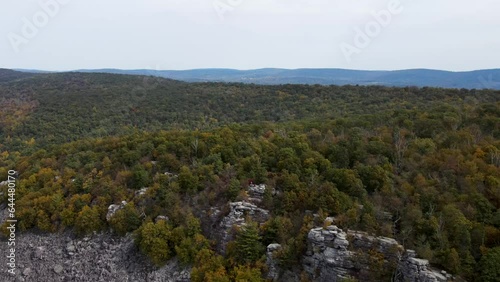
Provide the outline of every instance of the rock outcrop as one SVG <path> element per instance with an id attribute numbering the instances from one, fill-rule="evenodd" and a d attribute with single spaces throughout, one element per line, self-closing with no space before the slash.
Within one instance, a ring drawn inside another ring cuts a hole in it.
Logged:
<path id="1" fill-rule="evenodd" d="M 139 197 L 145 195 L 150 188 L 148 187 L 144 187 L 139 190 L 135 191 L 135 197 Z"/>
<path id="2" fill-rule="evenodd" d="M 113 236 L 109 233 L 103 233 L 80 239 L 73 238 L 69 233 L 49 234 L 44 235 L 40 234 L 25 233 L 16 235 L 16 275 L 12 276 L 7 271 L 7 256 L 0 256 L 0 281 L 31 281 L 35 282 L 44 281 L 159 281 L 185 282 L 190 281 L 190 269 L 181 267 L 176 260 L 172 260 L 162 267 L 158 268 L 149 263 L 147 258 L 138 251 L 131 236 L 119 238 Z M 5 242 L 0 242 L 0 252 L 6 255 L 8 246 Z"/>
<path id="3" fill-rule="evenodd" d="M 303 260 L 303 267 L 305 272 L 315 281 L 339 281 L 354 275 L 356 271 L 353 259 L 353 252 L 348 250 L 349 243 L 347 239 L 347 234 L 338 227 L 332 225 L 325 228 L 320 227 L 310 230 L 308 237 L 308 248 Z"/>
<path id="4" fill-rule="evenodd" d="M 260 208 L 253 204 L 243 201 L 239 202 L 233 202 L 229 203 L 230 210 L 229 214 L 222 219 L 219 225 L 219 235 L 218 242 L 219 244 L 218 249 L 220 253 L 225 253 L 225 248 L 228 242 L 233 240 L 233 233 L 232 231 L 234 227 L 240 227 L 245 225 L 246 217 L 248 217 L 255 221 L 259 223 L 263 223 L 269 219 L 269 213 L 267 210 Z"/>
<path id="5" fill-rule="evenodd" d="M 120 205 L 113 204 L 108 207 L 108 211 L 106 216 L 106 220 L 109 222 L 111 218 L 115 215 L 115 213 L 121 209 L 123 209 L 127 204 L 127 202 L 126 201 L 122 201 Z"/>
<path id="6" fill-rule="evenodd" d="M 416 258 L 416 253 L 412 250 L 406 250 L 404 255 L 398 266 L 398 272 L 395 281 L 406 282 L 445 282 L 450 280 L 454 277 L 444 271 L 435 270 L 430 267 L 428 260 Z"/>
<path id="7" fill-rule="evenodd" d="M 279 244 L 274 243 L 276 244 L 271 244 L 267 246 L 266 259 L 266 264 L 268 268 L 268 272 L 266 278 L 272 281 L 278 281 L 279 277 L 279 267 L 277 266 L 277 262 L 274 256 L 277 251 L 281 250 L 282 246 Z"/>
<path id="8" fill-rule="evenodd" d="M 264 184 L 255 185 L 257 184 L 250 184 L 248 187 L 247 192 L 249 197 L 248 200 L 249 201 L 256 204 L 260 204 L 263 201 L 265 193 L 270 189 L 271 195 L 275 195 L 277 191 L 273 188 L 269 188 Z"/>
<path id="9" fill-rule="evenodd" d="M 262 197 L 264 194 L 266 190 L 266 185 L 264 184 L 254 185 L 256 184 L 250 184 L 248 188 L 248 191 L 251 196 L 258 197 Z"/>
<path id="10" fill-rule="evenodd" d="M 168 216 L 158 215 L 155 219 L 155 221 L 154 219 L 155 223 L 162 220 L 167 222 L 169 221 L 169 217 Z"/>
<path id="11" fill-rule="evenodd" d="M 371 281 L 374 274 L 382 274 L 395 281 L 424 282 L 445 282 L 451 280 L 452 276 L 443 271 L 431 269 L 427 260 L 415 258 L 415 252 L 410 250 L 405 251 L 403 247 L 395 239 L 384 237 L 376 237 L 363 232 L 349 230 L 345 232 L 333 224 L 324 228 L 320 227 L 311 229 L 307 238 L 308 248 L 303 260 L 303 269 L 312 281 L 329 282 L 341 281 L 347 278 L 354 278 L 360 281 Z M 280 272 L 273 268 L 273 273 Z M 379 269 L 372 269 L 375 265 Z"/>
<path id="12" fill-rule="evenodd" d="M 357 251 L 368 252 L 374 250 L 384 255 L 384 258 L 396 262 L 400 260 L 404 250 L 403 246 L 398 243 L 395 239 L 381 236 L 376 237 L 372 236 L 365 232 L 348 230 L 347 234 L 350 239 L 350 243 L 353 249 Z"/>

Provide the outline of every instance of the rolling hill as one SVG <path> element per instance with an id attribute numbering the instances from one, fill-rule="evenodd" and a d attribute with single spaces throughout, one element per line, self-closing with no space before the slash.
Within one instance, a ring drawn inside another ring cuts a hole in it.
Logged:
<path id="1" fill-rule="evenodd" d="M 171 70 L 149 70 L 145 69 L 133 70 L 106 69 L 84 70 L 78 70 L 78 72 L 90 72 L 141 75 L 149 75 L 191 82 L 239 82 L 271 85 L 276 84 L 310 84 L 333 85 L 368 85 L 433 87 L 479 89 L 500 89 L 500 69 L 482 70 L 463 72 L 457 72 L 423 69 L 388 71 L 372 71 L 337 69 L 288 69 L 267 68 L 252 70 L 217 69 Z"/>
<path id="2" fill-rule="evenodd" d="M 314 120 L 319 121 L 345 117 L 351 115 L 367 115 L 378 114 L 391 115 L 398 110 L 424 110 L 442 105 L 460 105 L 467 99 L 467 104 L 482 103 L 495 103 L 499 96 L 498 91 L 486 90 L 446 89 L 409 87 L 401 88 L 375 85 L 367 86 L 336 86 L 287 84 L 283 85 L 265 85 L 238 83 L 201 82 L 191 83 L 157 77 L 103 73 L 43 73 L 32 75 L 18 72 L 4 71 L 5 82 L 0 82 L 0 105 L 3 109 L 0 115 L 0 142 L 8 145 L 7 138 L 14 138 L 20 148 L 33 137 L 39 145 L 73 141 L 85 137 L 98 137 L 128 133 L 136 129 L 148 131 L 176 129 L 190 130 L 195 129 L 206 129 L 235 123 L 246 124 L 269 122 L 285 123 L 301 120 Z M 233 71 L 218 70 L 220 75 Z"/>

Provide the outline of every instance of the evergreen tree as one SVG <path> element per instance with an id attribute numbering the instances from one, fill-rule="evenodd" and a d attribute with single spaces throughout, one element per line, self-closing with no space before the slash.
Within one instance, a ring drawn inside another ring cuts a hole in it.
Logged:
<path id="1" fill-rule="evenodd" d="M 259 234 L 259 230 L 258 226 L 256 222 L 249 221 L 245 226 L 243 226 L 237 235 L 235 243 L 236 250 L 236 259 L 241 263 L 253 263 L 257 261 L 264 254 L 265 248 L 261 241 L 261 237 Z"/>

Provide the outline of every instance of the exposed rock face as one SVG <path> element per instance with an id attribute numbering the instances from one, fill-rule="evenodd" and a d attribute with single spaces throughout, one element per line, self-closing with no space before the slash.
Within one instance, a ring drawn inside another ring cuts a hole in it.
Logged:
<path id="1" fill-rule="evenodd" d="M 267 246 L 266 259 L 266 264 L 268 268 L 267 279 L 274 281 L 278 281 L 279 275 L 279 269 L 277 265 L 277 263 L 274 257 L 275 252 L 279 251 L 282 247 L 280 244 L 271 244 Z"/>
<path id="2" fill-rule="evenodd" d="M 162 220 L 165 221 L 167 221 L 168 223 L 169 219 L 168 216 L 158 215 L 155 219 L 155 223 Z"/>
<path id="3" fill-rule="evenodd" d="M 150 264 L 145 256 L 140 253 L 134 245 L 133 239 L 129 236 L 118 238 L 106 233 L 80 239 L 74 239 L 68 234 L 53 234 L 45 235 L 25 233 L 16 235 L 16 275 L 12 276 L 7 271 L 7 256 L 0 256 L 0 281 L 31 281 L 35 282 L 44 281 L 159 281 L 185 282 L 190 281 L 190 269 L 180 267 L 176 260 L 171 261 L 161 268 L 157 268 Z M 0 242 L 0 252 L 6 255 L 8 246 L 5 242 Z"/>
<path id="4" fill-rule="evenodd" d="M 398 273 L 395 280 L 403 282 L 445 282 L 451 280 L 452 276 L 444 271 L 440 271 L 431 269 L 428 260 L 416 258 L 416 253 L 412 250 L 407 250 L 405 254 L 399 264 L 398 269 Z"/>
<path id="5" fill-rule="evenodd" d="M 145 195 L 149 189 L 149 187 L 144 187 L 139 190 L 135 192 L 135 197 L 137 197 Z"/>
<path id="6" fill-rule="evenodd" d="M 354 263 L 352 258 L 354 254 L 346 248 L 350 245 L 347 239 L 347 234 L 337 227 L 332 225 L 325 229 L 321 227 L 310 230 L 308 237 L 308 249 L 303 261 L 304 271 L 315 281 L 339 281 L 355 274 Z"/>
<path id="7" fill-rule="evenodd" d="M 266 190 L 271 189 L 265 186 L 267 185 L 263 184 L 256 185 L 254 184 L 250 184 L 247 191 L 249 196 L 249 201 L 253 203 L 259 204 L 263 201 Z M 274 188 L 272 188 L 271 192 L 273 196 L 276 192 Z"/>
<path id="8" fill-rule="evenodd" d="M 178 176 L 179 175 L 166 171 L 168 172 L 166 172 L 163 174 L 169 177 L 169 179 L 177 178 Z"/>
<path id="9" fill-rule="evenodd" d="M 384 257 L 392 261 L 400 261 L 404 249 L 395 239 L 386 237 L 377 237 L 371 236 L 365 232 L 347 230 L 347 234 L 351 239 L 351 243 L 353 248 L 359 251 L 367 252 L 374 249 L 383 254 L 384 254 Z"/>
<path id="10" fill-rule="evenodd" d="M 264 184 L 254 185 L 256 184 L 250 184 L 248 188 L 248 191 L 251 196 L 260 197 L 258 196 L 263 196 L 266 190 L 266 185 Z"/>
<path id="11" fill-rule="evenodd" d="M 364 232 L 354 231 L 349 231 L 345 232 L 341 229 L 333 225 L 324 228 L 322 227 L 311 229 L 308 235 L 308 249 L 303 259 L 303 266 L 304 270 L 313 281 L 325 282 L 330 281 L 335 282 L 350 277 L 358 279 L 361 281 L 369 281 L 373 280 L 366 275 L 370 270 L 370 265 L 369 260 L 363 259 L 372 252 L 375 252 L 383 257 L 383 266 L 384 270 L 391 269 L 387 267 L 394 266 L 394 281 L 405 282 L 445 282 L 452 279 L 451 275 L 431 269 L 427 260 L 419 259 L 415 257 L 415 252 L 410 250 L 404 252 L 404 248 L 394 239 L 385 237 L 374 237 Z"/>
<path id="12" fill-rule="evenodd" d="M 231 211 L 229 215 L 225 217 L 226 223 L 232 225 L 231 221 L 238 222 L 241 220 L 245 221 L 245 216 L 250 216 L 253 220 L 261 222 L 268 220 L 269 216 L 269 211 L 262 209 L 251 203 L 246 202 L 242 201 L 240 202 L 233 202 L 229 204 Z"/>
<path id="13" fill-rule="evenodd" d="M 234 226 L 240 227 L 245 225 L 245 219 L 248 215 L 253 221 L 260 223 L 266 222 L 269 218 L 269 212 L 266 210 L 260 208 L 253 204 L 243 201 L 239 202 L 233 202 L 229 203 L 230 209 L 230 213 L 222 219 L 219 225 L 220 227 L 220 231 L 218 243 L 219 243 L 219 248 L 218 248 L 221 253 L 225 253 L 225 249 L 226 245 L 229 241 L 233 240 L 233 234 L 232 230 Z"/>
<path id="14" fill-rule="evenodd" d="M 106 216 L 106 220 L 109 221 L 114 216 L 117 211 L 124 208 L 127 203 L 126 201 L 122 201 L 120 205 L 117 205 L 113 204 L 108 207 L 108 212 Z"/>

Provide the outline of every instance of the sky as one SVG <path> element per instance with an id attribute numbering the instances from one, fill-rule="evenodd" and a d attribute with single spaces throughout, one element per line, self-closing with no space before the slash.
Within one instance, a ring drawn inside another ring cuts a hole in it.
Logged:
<path id="1" fill-rule="evenodd" d="M 0 0 L 0 68 L 55 70 L 97 69 L 104 68 L 169 70 L 205 68 L 257 69 L 262 68 L 338 68 L 372 70 L 392 70 L 422 68 L 461 71 L 500 68 L 500 1 L 494 0 L 244 0 Z"/>

